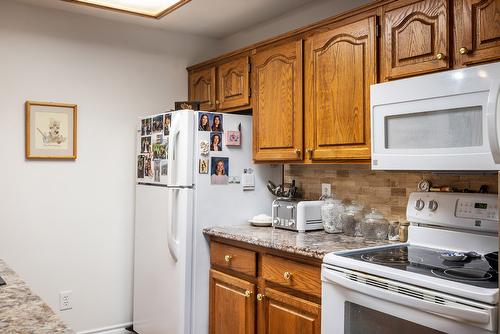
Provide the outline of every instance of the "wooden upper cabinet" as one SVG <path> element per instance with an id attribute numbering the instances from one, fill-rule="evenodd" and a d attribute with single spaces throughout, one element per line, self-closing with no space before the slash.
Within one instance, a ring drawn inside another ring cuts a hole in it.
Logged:
<path id="1" fill-rule="evenodd" d="M 303 155 L 303 141 L 302 78 L 302 40 L 280 45 L 257 52 L 252 58 L 253 70 L 253 133 L 254 161 L 287 161 L 302 160 Z"/>
<path id="2" fill-rule="evenodd" d="M 370 120 L 369 93 L 370 85 L 376 83 L 376 21 L 375 16 L 340 27 L 315 34 L 305 41 L 305 56 L 306 60 L 305 77 L 306 87 L 305 91 L 306 151 L 306 159 L 313 160 L 343 160 L 370 159 Z"/>
<path id="3" fill-rule="evenodd" d="M 249 56 L 238 58 L 223 64 L 218 67 L 218 98 L 217 102 L 219 110 L 223 110 L 240 107 L 248 105 L 250 100 L 249 79 L 250 64 L 249 63 Z"/>
<path id="4" fill-rule="evenodd" d="M 454 31 L 455 41 L 455 48 L 454 53 L 457 66 L 469 65 L 481 62 L 496 60 L 500 59 L 500 0 L 454 0 L 454 21 L 455 27 Z"/>
<path id="5" fill-rule="evenodd" d="M 320 334 L 321 328 L 321 308 L 318 304 L 295 297 L 270 288 L 265 288 L 265 296 L 262 301 L 265 303 L 264 317 L 258 320 L 262 321 L 266 324 L 258 328 L 265 328 L 264 334 Z"/>
<path id="6" fill-rule="evenodd" d="M 209 334 L 255 334 L 255 285 L 251 283 L 212 269 L 210 272 L 210 307 Z"/>
<path id="7" fill-rule="evenodd" d="M 448 20 L 448 5 L 447 0 L 401 1 L 391 3 L 384 7 L 383 21 L 382 48 L 381 56 L 382 60 L 383 78 L 387 80 L 446 69 L 450 67 Z"/>
<path id="8" fill-rule="evenodd" d="M 216 72 L 215 67 L 211 67 L 193 71 L 189 73 L 189 85 L 188 90 L 189 100 L 194 101 L 200 101 L 200 110 L 212 111 L 216 109 L 216 89 L 215 85 L 216 81 Z"/>

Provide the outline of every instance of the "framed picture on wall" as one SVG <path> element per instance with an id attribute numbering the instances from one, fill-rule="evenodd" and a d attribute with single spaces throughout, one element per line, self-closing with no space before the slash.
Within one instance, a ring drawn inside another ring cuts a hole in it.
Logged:
<path id="1" fill-rule="evenodd" d="M 26 121 L 26 159 L 77 159 L 77 106 L 73 104 L 28 101 L 25 103 Z"/>

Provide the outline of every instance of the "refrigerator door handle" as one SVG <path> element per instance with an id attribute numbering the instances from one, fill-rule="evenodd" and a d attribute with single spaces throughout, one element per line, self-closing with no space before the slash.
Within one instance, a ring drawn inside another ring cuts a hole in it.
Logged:
<path id="1" fill-rule="evenodd" d="M 175 159 L 173 158 L 176 156 L 177 152 L 176 153 L 177 140 L 180 132 L 178 123 L 177 118 L 173 118 L 172 124 L 170 129 L 170 133 L 168 147 L 168 169 L 169 169 L 167 177 L 167 185 L 174 185 L 176 181 L 173 175 L 177 172 L 175 167 L 173 164 Z"/>
<path id="2" fill-rule="evenodd" d="M 179 189 L 172 189 L 168 201 L 167 206 L 167 210 L 169 210 L 167 222 L 167 242 L 169 251 L 172 258 L 176 263 L 178 259 L 178 255 L 179 241 L 175 239 L 174 235 L 174 231 L 176 231 L 176 223 L 174 199 L 175 195 L 178 193 Z"/>

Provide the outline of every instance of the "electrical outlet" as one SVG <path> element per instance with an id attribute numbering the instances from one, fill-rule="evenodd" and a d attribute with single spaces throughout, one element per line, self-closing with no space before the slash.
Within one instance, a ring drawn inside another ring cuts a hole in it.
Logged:
<path id="1" fill-rule="evenodd" d="M 322 196 L 331 196 L 331 184 L 327 183 L 322 183 L 321 186 L 321 192 Z"/>
<path id="2" fill-rule="evenodd" d="M 59 307 L 60 311 L 68 310 L 72 309 L 72 301 L 71 297 L 72 293 L 71 289 L 66 291 L 61 291 L 59 294 Z"/>

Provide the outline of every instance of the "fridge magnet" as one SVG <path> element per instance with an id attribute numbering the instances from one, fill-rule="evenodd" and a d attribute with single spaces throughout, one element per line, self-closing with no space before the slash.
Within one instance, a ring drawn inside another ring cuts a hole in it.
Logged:
<path id="1" fill-rule="evenodd" d="M 152 127 L 153 129 L 153 133 L 162 132 L 163 132 L 163 115 L 158 115 L 153 118 L 153 123 Z"/>
<path id="2" fill-rule="evenodd" d="M 145 137 L 142 137 L 141 140 L 141 153 L 150 153 L 151 151 L 151 137 L 149 136 Z"/>
<path id="3" fill-rule="evenodd" d="M 27 101 L 25 105 L 26 119 L 26 159 L 77 159 L 77 105 L 71 104 Z"/>
<path id="4" fill-rule="evenodd" d="M 151 133 L 151 119 L 149 118 L 147 119 L 142 119 L 141 124 L 141 135 L 143 136 L 152 134 Z"/>
<path id="5" fill-rule="evenodd" d="M 164 135 L 162 134 L 157 134 L 156 137 L 155 142 L 156 144 L 160 144 L 162 143 L 164 139 Z"/>
<path id="6" fill-rule="evenodd" d="M 205 140 L 201 140 L 200 143 L 200 154 L 203 155 L 208 155 L 210 150 L 210 146 L 209 142 Z"/>
<path id="7" fill-rule="evenodd" d="M 164 161 L 161 161 L 161 175 L 164 176 L 168 175 L 168 162 L 166 160 L 162 160 Z"/>
<path id="8" fill-rule="evenodd" d="M 164 144 L 160 144 L 156 143 L 152 145 L 153 157 L 154 160 L 162 160 L 167 158 L 166 155 L 166 145 Z"/>
<path id="9" fill-rule="evenodd" d="M 222 151 L 222 138 L 221 133 L 217 132 L 211 132 L 210 135 L 210 151 Z"/>
<path id="10" fill-rule="evenodd" d="M 229 158 L 225 157 L 212 157 L 211 160 L 211 184 L 228 184 L 229 164 Z"/>
<path id="11" fill-rule="evenodd" d="M 199 113 L 198 127 L 198 131 L 209 131 L 211 130 L 210 126 L 210 122 L 209 115 L 206 113 Z"/>
<path id="12" fill-rule="evenodd" d="M 241 132 L 239 131 L 227 131 L 225 132 L 226 138 L 226 146 L 241 146 Z"/>
<path id="13" fill-rule="evenodd" d="M 144 157 L 145 173 L 145 177 L 149 177 L 149 178 L 153 177 L 153 174 L 151 162 L 151 158 L 149 155 Z"/>
<path id="14" fill-rule="evenodd" d="M 145 172 L 144 165 L 144 157 L 143 155 L 139 155 L 137 161 L 137 178 L 141 179 L 144 178 L 144 170 Z"/>
<path id="15" fill-rule="evenodd" d="M 154 181 L 156 182 L 160 182 L 161 167 L 161 163 L 158 159 L 158 161 L 154 161 Z"/>
<path id="16" fill-rule="evenodd" d="M 175 110 L 190 110 L 199 111 L 200 109 L 200 102 L 196 101 L 177 101 L 179 102 L 175 102 Z"/>
<path id="17" fill-rule="evenodd" d="M 170 128 L 171 122 L 171 114 L 169 113 L 170 114 L 165 114 L 164 119 L 164 126 L 163 124 L 164 131 L 164 135 L 167 136 L 169 135 Z"/>
<path id="18" fill-rule="evenodd" d="M 208 165 L 209 163 L 208 159 L 199 159 L 199 174 L 208 174 Z"/>

